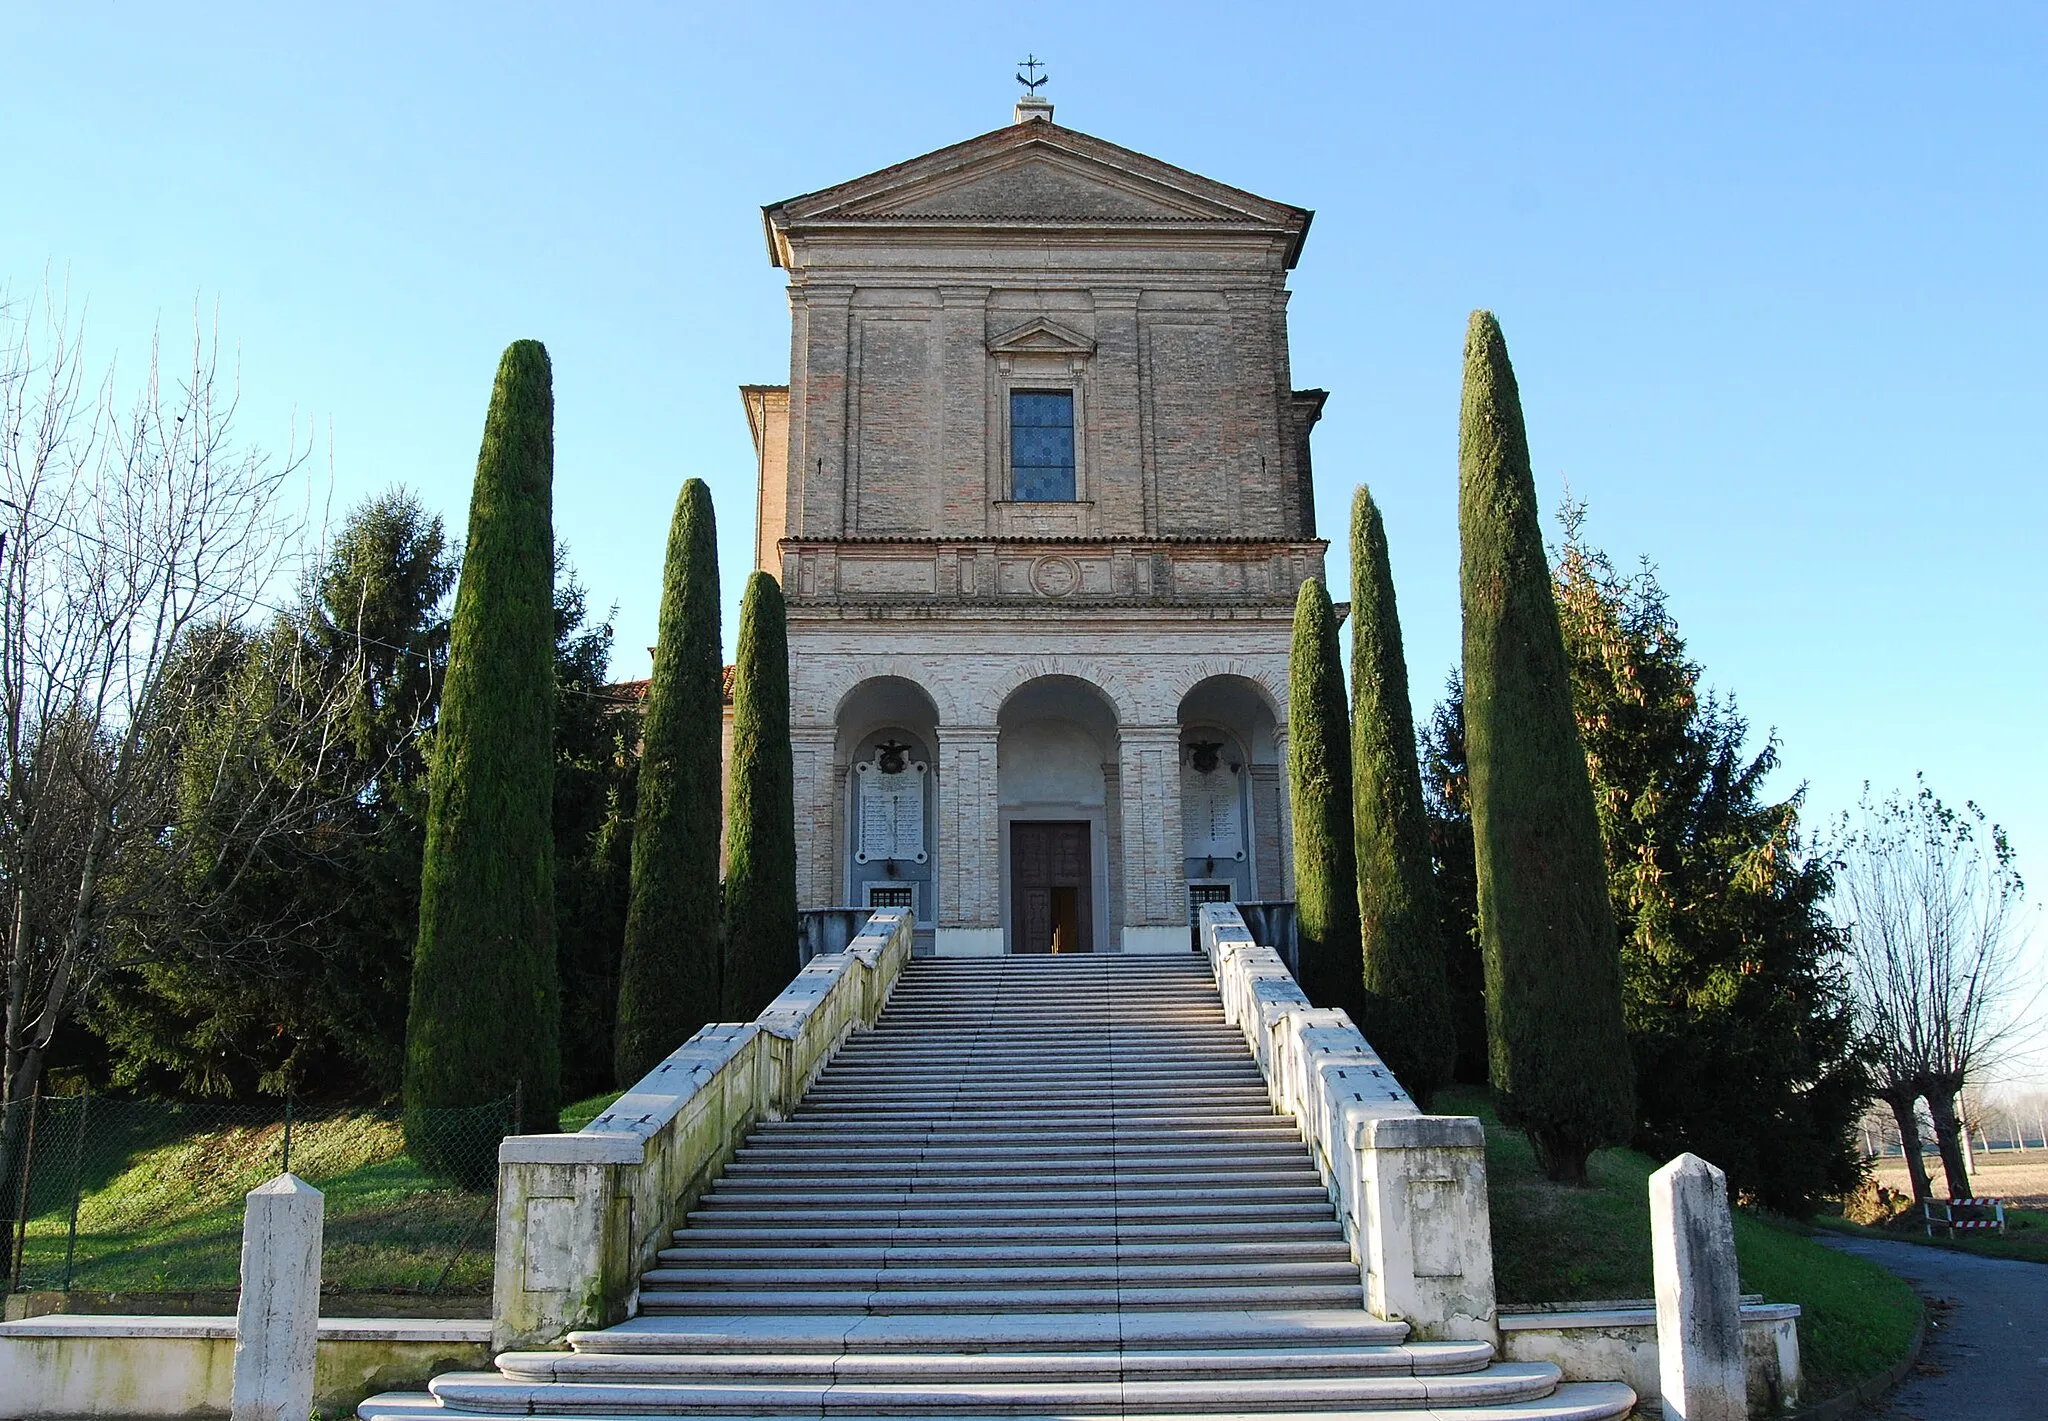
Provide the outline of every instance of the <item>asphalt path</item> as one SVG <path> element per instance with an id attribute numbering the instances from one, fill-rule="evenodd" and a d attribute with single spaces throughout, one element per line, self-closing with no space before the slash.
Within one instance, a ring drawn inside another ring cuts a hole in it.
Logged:
<path id="1" fill-rule="evenodd" d="M 1868 1258 L 1907 1280 L 1929 1305 L 1929 1327 L 1920 1362 L 1895 1390 L 1869 1414 L 1871 1421 L 2048 1421 L 2048 1266 L 1884 1240 L 1821 1234 L 1818 1241 L 1845 1252 Z"/>

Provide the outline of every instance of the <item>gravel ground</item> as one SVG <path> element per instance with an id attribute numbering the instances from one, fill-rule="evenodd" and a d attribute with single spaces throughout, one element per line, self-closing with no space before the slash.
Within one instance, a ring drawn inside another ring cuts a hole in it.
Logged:
<path id="1" fill-rule="evenodd" d="M 1979 1154 L 1971 1177 L 1972 1187 L 1985 1195 L 2036 1208 L 2048 1208 L 2048 1152 L 2036 1150 L 2009 1154 Z M 1875 1167 L 1874 1174 L 1880 1184 L 1905 1192 L 1910 1186 L 1903 1163 L 1886 1159 Z M 1929 1156 L 1929 1177 L 1937 1196 L 1946 1196 L 1946 1185 L 1938 1160 Z M 2048 1404 L 2044 1404 L 2041 1415 L 2048 1418 Z"/>
<path id="2" fill-rule="evenodd" d="M 1822 1235 L 1825 1245 L 1870 1259 L 1907 1280 L 1927 1303 L 1930 1324 L 1920 1362 L 1895 1391 L 1869 1415 L 1868 1421 L 2041 1421 L 2048 1416 L 2048 1285 L 2048 1265 L 1989 1258 L 1883 1240 Z"/>

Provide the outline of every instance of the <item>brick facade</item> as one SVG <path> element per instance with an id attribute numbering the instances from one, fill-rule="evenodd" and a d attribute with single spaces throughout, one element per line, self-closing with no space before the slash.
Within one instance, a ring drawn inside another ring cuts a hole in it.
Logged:
<path id="1" fill-rule="evenodd" d="M 1285 284 L 1310 216 L 1062 127 L 1042 116 L 764 211 L 772 260 L 790 273 L 791 384 L 743 391 L 761 462 L 757 561 L 781 577 L 789 602 L 801 902 L 808 908 L 853 902 L 878 871 L 917 890 L 924 948 L 979 954 L 1014 949 L 1011 901 L 1008 825 L 1033 819 L 1086 823 L 1093 848 L 1097 950 L 1185 950 L 1189 880 L 1227 884 L 1236 898 L 1292 896 L 1284 785 L 1287 658 L 1294 598 L 1304 578 L 1322 575 L 1325 545 L 1314 537 L 1308 437 L 1324 396 L 1290 388 Z M 857 862 L 856 761 L 889 739 L 935 759 L 924 861 Z M 1039 503 L 1010 497 L 1008 413 L 1012 390 L 1072 392 L 1075 498 Z M 1232 777 L 1192 781 L 1210 816 L 1242 813 L 1242 833 L 1211 840 L 1180 822 L 1187 774 Z M 1189 769 L 1195 744 L 1223 747 Z"/>

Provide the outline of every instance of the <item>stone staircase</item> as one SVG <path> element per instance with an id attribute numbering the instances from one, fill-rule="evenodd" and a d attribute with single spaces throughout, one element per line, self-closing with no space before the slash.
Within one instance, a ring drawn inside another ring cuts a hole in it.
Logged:
<path id="1" fill-rule="evenodd" d="M 1243 1038 L 1226 1023 L 1202 958 L 921 959 L 908 968 L 877 1027 L 846 1042 L 789 1120 L 761 1125 L 644 1278 L 637 1317 L 614 1328 L 570 1335 L 570 1351 L 505 1353 L 492 1373 L 443 1373 L 424 1396 L 375 1396 L 359 1409 L 365 1420 L 462 1415 L 1114 1418 L 1225 1415 L 1584 1421 L 1628 1415 L 1636 1397 L 1620 1383 L 1563 1384 L 1550 1364 L 1498 1364 L 1484 1342 L 1409 1342 L 1405 1325 L 1371 1317 L 1330 1200 L 1290 1119 L 1275 1114 Z"/>

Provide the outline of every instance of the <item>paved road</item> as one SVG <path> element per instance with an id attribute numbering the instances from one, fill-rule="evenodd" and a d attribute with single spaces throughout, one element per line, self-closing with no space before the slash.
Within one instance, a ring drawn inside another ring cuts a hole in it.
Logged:
<path id="1" fill-rule="evenodd" d="M 1819 1235 L 1826 1245 L 1873 1260 L 1904 1278 L 1937 1307 L 1930 1308 L 1930 1328 L 1920 1364 L 1874 1413 L 1870 1421 L 2044 1421 L 2048 1416 L 2048 1266 L 1873 1239 Z"/>

